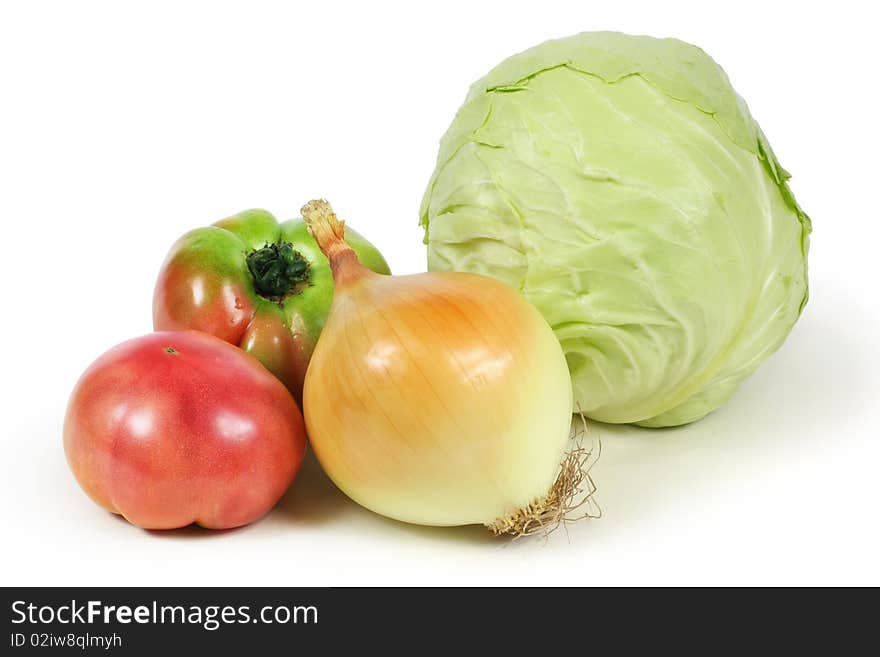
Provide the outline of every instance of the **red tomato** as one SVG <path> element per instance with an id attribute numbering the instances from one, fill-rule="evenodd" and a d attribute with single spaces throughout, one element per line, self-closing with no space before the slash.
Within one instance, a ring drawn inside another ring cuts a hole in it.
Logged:
<path id="1" fill-rule="evenodd" d="M 141 527 L 155 529 L 175 528 L 194 523 L 211 528 L 230 528 L 250 523 L 268 512 L 291 484 L 305 453 L 305 432 L 302 416 L 287 388 L 251 355 L 213 336 L 195 331 L 170 331 L 151 334 L 118 345 L 96 360 L 80 378 L 71 396 L 64 424 L 64 443 L 68 462 L 80 485 L 96 503 Z"/>

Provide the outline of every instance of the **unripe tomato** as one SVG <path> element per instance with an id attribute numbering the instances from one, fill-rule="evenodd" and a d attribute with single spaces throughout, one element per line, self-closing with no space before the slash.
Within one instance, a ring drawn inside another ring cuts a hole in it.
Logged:
<path id="1" fill-rule="evenodd" d="M 64 425 L 64 444 L 68 462 L 80 485 L 96 503 L 141 527 L 155 529 L 176 528 L 194 523 L 211 528 L 230 528 L 250 523 L 268 512 L 288 488 L 300 466 L 305 451 L 305 430 L 301 414 L 288 389 L 253 357 L 218 338 L 196 331 L 165 331 L 143 336 L 116 346 L 95 361 L 80 378 L 70 398 Z"/>
<path id="2" fill-rule="evenodd" d="M 209 226 L 189 231 L 173 245 L 159 273 L 153 298 L 153 323 L 156 330 L 194 329 L 209 333 L 238 346 L 258 359 L 289 388 L 297 402 L 301 404 L 303 383 L 308 363 L 330 308 L 333 294 L 333 280 L 329 264 L 301 219 L 279 222 L 266 210 L 253 209 L 245 211 Z M 387 263 L 375 247 L 347 225 L 345 238 L 364 266 L 383 274 L 390 273 Z"/>

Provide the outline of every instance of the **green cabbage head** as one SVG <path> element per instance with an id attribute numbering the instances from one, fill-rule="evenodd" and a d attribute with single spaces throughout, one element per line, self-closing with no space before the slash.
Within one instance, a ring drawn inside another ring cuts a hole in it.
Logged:
<path id="1" fill-rule="evenodd" d="M 498 278 L 518 288 L 540 311 L 553 328 L 566 353 L 578 405 L 587 416 L 599 421 L 661 427 L 696 421 L 724 403 L 744 378 L 781 345 L 807 302 L 806 261 L 810 223 L 785 182 L 790 177 L 780 165 L 764 135 L 721 68 L 699 48 L 680 41 L 609 33 L 584 33 L 565 39 L 550 41 L 507 59 L 474 85 L 441 142 L 437 164 L 421 205 L 430 269 L 478 272 Z"/>

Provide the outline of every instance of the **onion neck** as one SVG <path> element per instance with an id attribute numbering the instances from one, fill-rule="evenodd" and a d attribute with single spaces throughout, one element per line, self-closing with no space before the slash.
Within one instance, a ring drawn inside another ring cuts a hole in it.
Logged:
<path id="1" fill-rule="evenodd" d="M 345 286 L 353 282 L 364 278 L 376 274 L 361 264 L 358 259 L 354 251 L 350 247 L 328 256 L 330 263 L 334 284 L 337 288 Z"/>
<path id="2" fill-rule="evenodd" d="M 344 240 L 344 221 L 339 219 L 326 200 L 312 200 L 301 209 L 302 216 L 310 232 L 315 239 L 320 249 L 329 260 L 335 285 L 343 286 L 373 273 L 360 263 L 353 249 Z"/>

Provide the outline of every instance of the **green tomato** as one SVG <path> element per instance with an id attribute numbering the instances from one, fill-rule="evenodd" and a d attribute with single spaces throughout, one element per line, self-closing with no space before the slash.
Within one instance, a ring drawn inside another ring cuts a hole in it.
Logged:
<path id="1" fill-rule="evenodd" d="M 212 334 L 252 354 L 289 388 L 297 402 L 301 403 L 303 381 L 310 358 L 329 311 L 333 295 L 333 281 L 329 263 L 300 218 L 280 223 L 268 211 L 252 208 L 209 226 L 189 231 L 173 245 L 161 269 L 154 291 L 153 320 L 155 330 L 195 329 Z M 363 265 L 379 273 L 390 274 L 387 263 L 375 247 L 355 231 L 346 226 L 346 239 Z"/>

